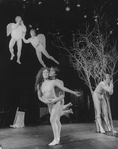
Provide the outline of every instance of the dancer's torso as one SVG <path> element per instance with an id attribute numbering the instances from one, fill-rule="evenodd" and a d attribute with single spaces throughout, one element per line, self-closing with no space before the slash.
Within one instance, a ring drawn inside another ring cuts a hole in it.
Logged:
<path id="1" fill-rule="evenodd" d="M 54 81 L 52 80 L 47 80 L 49 81 L 44 81 L 42 84 L 41 90 L 43 94 L 44 97 L 49 100 L 50 99 L 55 99 L 54 86 Z"/>
<path id="2" fill-rule="evenodd" d="M 43 46 L 39 40 L 37 36 L 36 36 L 32 38 L 31 39 L 31 43 L 33 47 L 38 51 L 36 52 L 41 52 L 42 51 L 44 47 Z"/>
<path id="3" fill-rule="evenodd" d="M 100 82 L 96 88 L 94 92 L 99 93 L 97 94 L 103 95 L 105 93 L 105 89 L 104 91 L 103 86 L 104 82 Z"/>
<path id="4" fill-rule="evenodd" d="M 58 97 L 65 94 L 65 92 L 58 87 L 56 85 L 54 88 L 56 97 Z M 61 80 L 57 79 L 56 80 L 59 84 L 63 86 L 63 82 Z M 60 103 L 63 104 L 64 104 L 64 99 L 60 100 Z"/>
<path id="5" fill-rule="evenodd" d="M 16 39 L 14 40 L 18 40 L 22 39 L 23 33 L 23 32 L 27 31 L 26 30 L 25 26 L 19 25 L 17 28 L 13 29 L 11 34 L 12 38 Z M 14 25 L 14 24 L 13 23 L 13 25 Z"/>

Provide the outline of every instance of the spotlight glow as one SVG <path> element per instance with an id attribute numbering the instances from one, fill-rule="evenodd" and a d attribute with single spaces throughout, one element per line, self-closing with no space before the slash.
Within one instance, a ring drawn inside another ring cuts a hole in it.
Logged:
<path id="1" fill-rule="evenodd" d="M 78 4 L 77 3 L 77 7 L 80 7 L 82 5 Z"/>
<path id="2" fill-rule="evenodd" d="M 70 11 L 70 7 L 67 6 L 65 9 L 66 11 Z"/>

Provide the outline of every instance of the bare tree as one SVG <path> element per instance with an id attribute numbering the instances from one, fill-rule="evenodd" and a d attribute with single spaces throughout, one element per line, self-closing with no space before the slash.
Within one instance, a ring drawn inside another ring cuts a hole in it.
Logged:
<path id="1" fill-rule="evenodd" d="M 99 15 L 96 15 L 95 20 L 95 25 L 93 29 L 91 31 L 89 25 L 86 25 L 85 27 L 85 31 L 86 32 L 82 33 L 79 31 L 74 35 L 72 41 L 73 45 L 69 50 L 66 45 L 62 40 L 62 37 L 64 36 L 57 37 L 59 36 L 52 34 L 56 37 L 55 40 L 60 44 L 58 45 L 53 42 L 53 43 L 56 47 L 61 48 L 67 51 L 69 55 L 70 64 L 74 67 L 75 70 L 77 70 L 79 76 L 85 83 L 89 88 L 92 94 L 94 90 L 101 80 L 103 80 L 104 77 L 106 73 L 109 73 L 112 77 L 117 73 L 116 66 L 118 59 L 118 52 L 116 48 L 117 48 L 117 42 L 112 43 L 110 39 L 110 35 L 112 34 L 113 30 L 110 30 L 110 28 L 106 17 L 105 14 L 100 17 Z"/>
<path id="2" fill-rule="evenodd" d="M 63 37 L 58 37 L 56 38 L 60 43 L 62 45 L 57 47 L 62 48 L 68 52 L 71 65 L 73 66 L 75 70 L 77 70 L 79 76 L 85 83 L 89 88 L 92 95 L 94 90 L 97 86 L 103 79 L 106 73 L 110 74 L 113 78 L 116 73 L 117 73 L 116 66 L 118 59 L 117 42 L 112 43 L 110 39 L 111 33 L 112 35 L 113 30 L 110 30 L 110 26 L 109 26 L 107 18 L 104 13 L 101 17 L 97 14 L 95 17 L 95 24 L 92 30 L 91 30 L 89 25 L 85 25 L 85 32 L 83 33 L 82 34 L 79 30 L 76 35 L 73 36 L 73 41 L 72 39 L 73 46 L 69 49 L 67 48 L 65 44 L 61 39 Z M 107 100 L 108 112 L 112 130 L 113 134 L 114 133 L 114 129 L 111 114 L 110 106 L 108 97 L 106 97 Z"/>

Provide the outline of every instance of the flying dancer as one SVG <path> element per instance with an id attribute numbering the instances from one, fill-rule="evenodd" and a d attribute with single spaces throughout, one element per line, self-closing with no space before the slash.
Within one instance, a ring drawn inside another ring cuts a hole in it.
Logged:
<path id="1" fill-rule="evenodd" d="M 40 34 L 36 35 L 36 31 L 33 29 L 31 29 L 30 32 L 31 37 L 30 38 L 26 40 L 24 36 L 23 41 L 26 43 L 31 43 L 31 45 L 35 48 L 37 57 L 39 61 L 43 67 L 47 67 L 46 66 L 43 60 L 42 59 L 42 54 L 43 54 L 49 59 L 50 59 L 56 63 L 59 64 L 59 62 L 53 58 L 53 57 L 49 55 L 46 49 L 46 39 L 44 35 L 45 34 Z"/>
<path id="2" fill-rule="evenodd" d="M 13 48 L 16 43 L 17 45 L 17 63 L 21 64 L 20 58 L 21 56 L 22 43 L 22 39 L 24 35 L 25 37 L 26 29 L 26 28 L 21 17 L 19 16 L 18 15 L 15 19 L 16 23 L 9 23 L 6 28 L 7 32 L 7 36 L 11 35 L 11 38 L 9 44 L 9 50 L 11 54 L 11 56 L 10 60 L 14 60 L 13 59 L 15 55 L 14 54 L 14 50 Z"/>

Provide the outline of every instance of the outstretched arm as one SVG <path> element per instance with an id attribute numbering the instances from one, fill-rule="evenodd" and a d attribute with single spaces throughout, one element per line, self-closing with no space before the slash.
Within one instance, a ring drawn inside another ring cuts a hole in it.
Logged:
<path id="1" fill-rule="evenodd" d="M 25 39 L 24 35 L 23 38 L 24 43 L 31 43 L 31 38 L 27 39 Z"/>
<path id="2" fill-rule="evenodd" d="M 54 86 L 56 86 L 63 90 L 63 91 L 73 94 L 77 96 L 80 96 L 80 93 L 78 91 L 74 91 L 67 88 L 61 85 L 56 81 L 55 82 Z"/>

